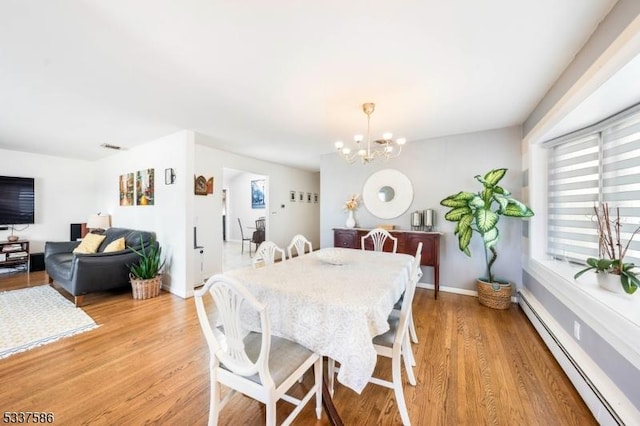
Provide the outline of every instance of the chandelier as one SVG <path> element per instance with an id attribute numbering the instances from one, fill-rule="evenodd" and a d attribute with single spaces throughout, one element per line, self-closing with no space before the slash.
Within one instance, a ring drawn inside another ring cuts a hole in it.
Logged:
<path id="1" fill-rule="evenodd" d="M 377 157 L 381 157 L 385 160 L 399 156 L 403 147 L 406 143 L 406 139 L 402 138 L 392 139 L 392 133 L 384 133 L 381 139 L 373 140 L 374 146 L 372 149 L 372 142 L 370 136 L 370 118 L 375 109 L 375 103 L 366 103 L 362 105 L 363 112 L 367 115 L 367 140 L 366 147 L 362 144 L 364 137 L 360 134 L 354 136 L 354 140 L 357 148 L 353 151 L 344 145 L 342 141 L 335 142 L 335 147 L 341 157 L 351 164 L 359 158 L 364 165 L 372 161 Z"/>

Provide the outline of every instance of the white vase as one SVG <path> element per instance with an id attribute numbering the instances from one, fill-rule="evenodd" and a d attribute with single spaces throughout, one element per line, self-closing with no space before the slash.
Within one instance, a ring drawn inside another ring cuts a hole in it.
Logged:
<path id="1" fill-rule="evenodd" d="M 599 286 L 604 289 L 612 292 L 626 294 L 623 287 L 621 282 L 620 275 L 617 275 L 604 272 L 600 272 L 596 274 L 597 280 Z"/>
<path id="2" fill-rule="evenodd" d="M 348 228 L 353 228 L 356 226 L 356 222 L 354 217 L 354 213 L 353 210 L 349 210 L 348 219 L 347 217 L 346 226 Z"/>

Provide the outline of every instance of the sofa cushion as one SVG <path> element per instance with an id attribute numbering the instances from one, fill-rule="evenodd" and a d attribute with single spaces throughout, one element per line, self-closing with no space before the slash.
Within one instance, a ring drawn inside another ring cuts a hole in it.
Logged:
<path id="1" fill-rule="evenodd" d="M 84 236 L 79 246 L 74 249 L 72 253 L 78 253 L 87 254 L 96 253 L 99 247 L 105 238 L 105 235 L 95 234 L 90 233 Z"/>
<path id="2" fill-rule="evenodd" d="M 141 231 L 124 228 L 108 228 L 105 233 L 106 238 L 102 243 L 98 251 L 100 252 L 104 252 L 105 248 L 112 242 L 120 238 L 124 238 L 125 248 L 133 247 L 137 249 L 141 248 L 143 245 L 147 246 L 153 238 L 154 234 L 146 231 Z M 142 237 L 142 245 L 140 242 Z"/>
<path id="3" fill-rule="evenodd" d="M 124 250 L 126 248 L 125 243 L 125 237 L 121 237 L 107 244 L 103 252 L 106 253 L 120 251 Z"/>

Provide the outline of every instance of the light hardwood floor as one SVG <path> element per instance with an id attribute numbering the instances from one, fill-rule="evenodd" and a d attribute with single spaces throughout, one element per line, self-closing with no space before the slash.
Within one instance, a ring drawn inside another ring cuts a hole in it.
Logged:
<path id="1" fill-rule="evenodd" d="M 0 360 L 0 407 L 4 411 L 46 411 L 55 413 L 56 424 L 137 425 L 141 424 L 206 425 L 208 413 L 209 384 L 207 363 L 209 355 L 198 324 L 194 303 L 164 292 L 155 299 L 133 300 L 128 290 L 86 296 L 84 310 L 101 326 L 94 330 Z M 415 317 L 420 343 L 415 345 L 417 386 L 405 385 L 405 395 L 413 425 L 589 425 L 597 423 L 520 309 L 514 305 L 506 312 L 481 307 L 475 298 L 441 292 L 436 302 L 431 291 L 418 289 L 415 301 Z M 346 425 L 401 425 L 392 390 L 370 385 L 359 395 L 338 384 L 334 399 Z M 221 414 L 221 425 L 263 424 L 263 405 L 237 394 Z M 0 274 L 0 291 L 46 283 L 44 273 Z M 308 404 L 296 421 L 297 425 L 328 425 L 325 415 L 317 422 L 312 404 Z M 390 376 L 390 364 L 381 358 L 375 373 Z M 279 403 L 278 423 L 292 410 L 287 403 Z M 310 385 L 312 378 L 308 374 L 297 392 Z"/>

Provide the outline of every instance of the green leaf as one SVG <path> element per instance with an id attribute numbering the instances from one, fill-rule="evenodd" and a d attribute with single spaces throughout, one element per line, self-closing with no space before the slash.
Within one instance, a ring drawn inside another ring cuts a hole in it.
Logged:
<path id="1" fill-rule="evenodd" d="M 502 214 L 506 209 L 508 205 L 508 198 L 507 198 L 502 195 L 498 194 L 494 194 L 493 198 L 500 206 L 500 208 L 498 212 Z"/>
<path id="2" fill-rule="evenodd" d="M 499 239 L 499 233 L 498 228 L 494 227 L 482 235 L 484 243 L 487 249 L 494 247 L 497 243 Z"/>
<path id="3" fill-rule="evenodd" d="M 629 279 L 627 275 L 623 273 L 620 277 L 622 286 L 626 293 L 631 294 L 635 291 L 635 290 L 629 282 Z"/>
<path id="4" fill-rule="evenodd" d="M 470 226 L 466 228 L 461 230 L 458 234 L 459 245 L 459 249 L 464 252 L 467 256 L 471 257 L 470 251 L 468 247 L 470 243 L 473 232 Z"/>
<path id="5" fill-rule="evenodd" d="M 483 234 L 487 232 L 491 229 L 495 227 L 499 219 L 499 215 L 494 212 L 487 210 L 481 209 L 483 210 L 477 210 L 475 214 L 475 220 L 479 231 Z"/>
<path id="6" fill-rule="evenodd" d="M 456 230 L 462 230 L 466 228 L 471 228 L 474 219 L 474 215 L 472 213 L 468 213 L 470 214 L 465 215 L 458 221 Z"/>
<path id="7" fill-rule="evenodd" d="M 462 191 L 455 195 L 455 199 L 458 200 L 467 200 L 467 201 L 472 199 L 478 194 L 476 194 L 472 192 L 464 191 Z"/>
<path id="8" fill-rule="evenodd" d="M 605 271 L 609 269 L 612 265 L 614 261 L 607 259 L 598 259 L 596 264 L 595 267 L 596 267 L 598 271 Z"/>
<path id="9" fill-rule="evenodd" d="M 494 186 L 504 177 L 508 169 L 504 168 L 500 168 L 502 169 L 496 169 L 492 170 L 485 175 L 484 177 L 485 185 Z"/>
<path id="10" fill-rule="evenodd" d="M 475 196 L 469 203 L 469 207 L 473 208 L 474 209 L 480 209 L 485 207 L 485 203 L 483 199 L 479 196 Z"/>
<path id="11" fill-rule="evenodd" d="M 625 272 L 624 271 L 622 276 L 627 278 L 628 288 L 624 287 L 624 283 L 623 281 L 623 286 L 628 294 L 633 294 L 640 286 L 640 281 L 637 276 L 629 271 Z"/>
<path id="12" fill-rule="evenodd" d="M 519 202 L 514 204 L 513 199 L 509 199 L 509 203 L 502 213 L 503 215 L 511 217 L 530 217 L 534 215 L 533 211 L 525 205 Z"/>
<path id="13" fill-rule="evenodd" d="M 467 214 L 471 213 L 472 211 L 470 208 L 465 206 L 465 207 L 454 208 L 447 213 L 444 216 L 446 220 L 452 221 L 456 221 L 460 220 L 460 218 Z"/>
<path id="14" fill-rule="evenodd" d="M 444 199 L 439 203 L 442 205 L 448 207 L 456 208 L 457 207 L 462 207 L 467 206 L 467 201 L 465 200 L 459 200 L 452 197 L 447 197 L 449 198 Z"/>
<path id="15" fill-rule="evenodd" d="M 592 270 L 596 268 L 592 266 L 584 269 L 580 271 L 574 275 L 574 279 L 576 279 L 578 278 L 586 272 Z"/>
<path id="16" fill-rule="evenodd" d="M 587 258 L 586 263 L 590 266 L 594 268 L 597 268 L 599 259 L 595 258 Z"/>

